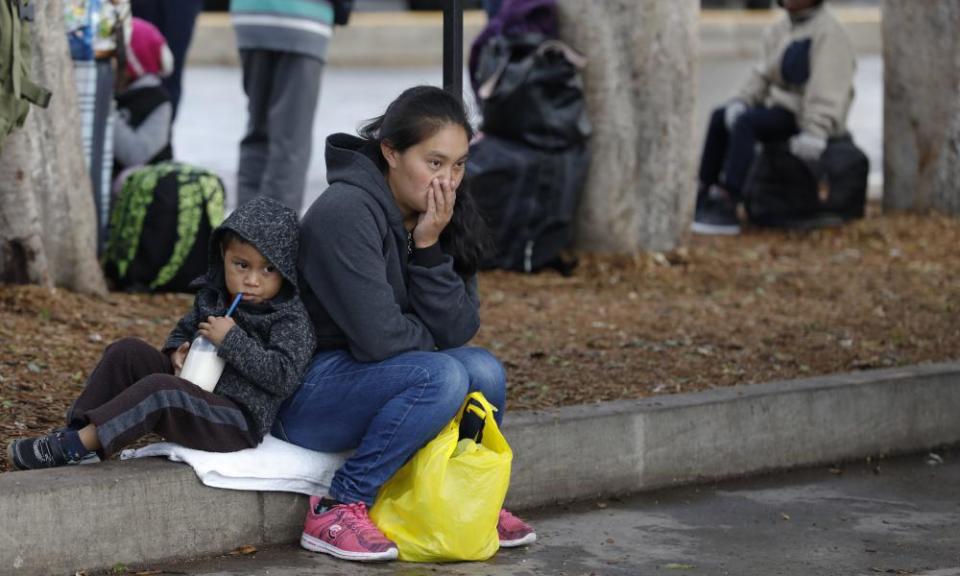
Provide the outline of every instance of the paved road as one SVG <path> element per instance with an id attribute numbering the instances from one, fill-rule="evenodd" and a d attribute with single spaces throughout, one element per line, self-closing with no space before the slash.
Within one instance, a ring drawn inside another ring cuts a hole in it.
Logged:
<path id="1" fill-rule="evenodd" d="M 246 121 L 245 103 L 239 68 L 193 67 L 185 70 L 183 97 L 175 130 L 175 153 L 178 159 L 213 169 L 225 179 L 230 197 L 228 204 L 232 209 L 239 141 Z M 420 83 L 438 84 L 443 80 L 439 62 L 437 68 L 329 68 L 324 74 L 320 103 L 314 126 L 314 155 L 309 171 L 305 208 L 322 192 L 326 185 L 322 148 L 325 137 L 334 132 L 354 132 L 363 121 L 381 113 L 388 103 L 405 88 Z M 882 63 L 879 57 L 863 57 L 856 80 L 857 95 L 850 122 L 854 136 L 871 158 L 873 183 L 879 183 L 881 171 L 882 139 Z M 709 110 L 729 97 L 748 72 L 752 61 L 703 59 L 700 66 L 697 126 L 698 141 L 702 136 Z"/>
<path id="2" fill-rule="evenodd" d="M 502 551 L 488 563 L 435 565 L 396 563 L 360 566 L 290 547 L 261 551 L 251 556 L 228 556 L 212 560 L 152 568 L 191 576 L 266 575 L 276 576 L 349 574 L 376 576 L 584 575 L 609 576 L 663 575 L 866 576 L 881 574 L 907 574 L 919 576 L 960 576 L 960 452 L 939 452 L 944 463 L 932 465 L 927 454 L 849 464 L 833 470 L 826 466 L 751 479 L 661 491 L 615 501 L 595 502 L 532 512 L 526 515 L 537 526 L 541 541 L 529 548 Z"/>

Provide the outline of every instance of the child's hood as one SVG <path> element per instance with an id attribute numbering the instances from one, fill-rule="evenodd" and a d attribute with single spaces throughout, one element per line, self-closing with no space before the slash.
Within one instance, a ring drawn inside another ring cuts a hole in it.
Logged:
<path id="1" fill-rule="evenodd" d="M 224 265 L 221 241 L 224 233 L 229 230 L 237 234 L 256 249 L 279 270 L 288 285 L 298 294 L 296 265 L 299 246 L 299 234 L 298 217 L 295 211 L 270 198 L 259 196 L 237 208 L 212 234 L 209 245 L 209 268 L 207 276 L 208 280 L 219 280 L 218 285 L 223 285 Z"/>

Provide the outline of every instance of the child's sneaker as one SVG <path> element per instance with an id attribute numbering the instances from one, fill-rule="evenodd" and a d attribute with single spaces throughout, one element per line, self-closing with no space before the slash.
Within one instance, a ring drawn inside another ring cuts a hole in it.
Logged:
<path id="1" fill-rule="evenodd" d="M 80 458 L 72 459 L 63 449 L 57 432 L 49 435 L 31 438 L 24 438 L 11 441 L 8 445 L 7 450 L 8 461 L 16 470 L 27 470 L 49 468 L 79 463 Z"/>
<path id="2" fill-rule="evenodd" d="M 535 531 L 532 527 L 505 509 L 501 509 L 497 526 L 500 548 L 508 548 L 517 547 L 534 543 L 537 538 Z"/>
<path id="3" fill-rule="evenodd" d="M 308 550 L 329 554 L 341 559 L 357 561 L 379 561 L 392 560 L 398 557 L 398 547 L 378 529 L 370 519 L 364 503 L 338 504 L 324 511 L 318 511 L 320 497 L 310 497 L 310 504 L 301 538 L 301 546 Z"/>
<path id="4" fill-rule="evenodd" d="M 102 461 L 98 454 L 94 451 L 90 451 L 84 455 L 79 456 L 79 460 L 77 463 L 82 465 L 86 465 L 98 463 Z M 61 426 L 53 429 L 50 435 L 55 435 L 59 433 L 76 432 L 80 429 L 67 426 Z"/>

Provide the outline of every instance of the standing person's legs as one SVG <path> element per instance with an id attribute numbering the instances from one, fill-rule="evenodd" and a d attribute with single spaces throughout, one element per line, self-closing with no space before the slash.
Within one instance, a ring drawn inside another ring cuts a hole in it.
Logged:
<path id="1" fill-rule="evenodd" d="M 274 81 L 274 71 L 278 53 L 264 50 L 240 50 L 244 91 L 247 97 L 247 107 L 248 117 L 245 133 L 240 143 L 239 162 L 237 177 L 237 206 L 243 205 L 258 194 L 269 157 L 269 136 L 267 123 Z"/>
<path id="2" fill-rule="evenodd" d="M 276 435 L 300 446 L 324 452 L 338 452 L 355 449 L 354 453 L 335 474 L 329 492 L 330 498 L 346 503 L 361 502 L 371 506 L 381 486 L 420 448 L 436 435 L 453 417 L 465 398 L 469 386 L 468 375 L 462 364 L 449 356 L 434 352 L 411 352 L 377 363 L 359 363 L 345 351 L 326 351 L 317 355 L 308 368 L 302 386 L 281 408 L 274 430 Z"/>
<path id="3" fill-rule="evenodd" d="M 724 186 L 736 199 L 740 199 L 749 170 L 754 160 L 757 142 L 771 142 L 785 140 L 797 133 L 798 129 L 795 115 L 786 109 L 780 108 L 754 107 L 743 113 L 738 119 L 730 135 L 729 149 L 724 167 Z"/>
<path id="4" fill-rule="evenodd" d="M 260 184 L 259 193 L 276 199 L 299 213 L 301 209 L 308 170 L 311 158 L 314 119 L 318 101 L 323 67 L 323 62 L 319 59 L 292 53 L 278 53 L 274 71 L 273 84 L 267 109 L 268 159 Z"/>

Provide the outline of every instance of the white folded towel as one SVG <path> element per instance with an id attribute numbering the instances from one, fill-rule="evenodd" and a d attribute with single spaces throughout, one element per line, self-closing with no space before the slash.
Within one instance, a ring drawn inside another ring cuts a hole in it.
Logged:
<path id="1" fill-rule="evenodd" d="M 123 450 L 120 456 L 122 460 L 145 457 L 164 456 L 173 461 L 184 462 L 192 467 L 203 484 L 212 487 L 241 490 L 272 491 L 292 492 L 320 496 L 326 495 L 333 475 L 351 453 L 347 452 L 335 454 L 312 451 L 278 439 L 268 434 L 258 447 L 223 454 L 186 448 L 177 444 L 166 442 L 151 444 L 142 448 Z"/>

